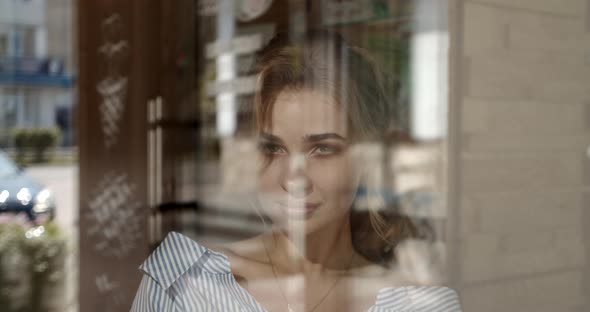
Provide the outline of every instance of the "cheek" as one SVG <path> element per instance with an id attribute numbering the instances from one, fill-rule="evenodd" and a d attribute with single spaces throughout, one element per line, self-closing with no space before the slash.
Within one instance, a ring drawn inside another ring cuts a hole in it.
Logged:
<path id="1" fill-rule="evenodd" d="M 359 183 L 359 175 L 355 165 L 347 156 L 339 159 L 319 160 L 313 162 L 310 166 L 310 170 L 315 188 L 325 197 L 335 197 L 342 200 L 347 200 L 354 195 Z"/>
<path id="2" fill-rule="evenodd" d="M 281 165 L 282 165 L 280 160 L 275 160 L 271 162 L 265 163 L 259 165 L 257 180 L 257 188 L 259 192 L 264 193 L 269 193 L 276 192 L 280 187 L 279 183 L 281 172 Z"/>

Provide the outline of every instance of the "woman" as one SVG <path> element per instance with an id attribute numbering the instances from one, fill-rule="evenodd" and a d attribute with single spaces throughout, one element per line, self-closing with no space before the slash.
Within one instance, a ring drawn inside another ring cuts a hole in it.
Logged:
<path id="1" fill-rule="evenodd" d="M 366 161 L 367 147 L 372 146 L 392 128 L 388 102 L 382 91 L 374 68 L 360 50 L 348 46 L 339 36 L 326 32 L 312 32 L 296 42 L 283 35 L 277 36 L 259 53 L 255 67 L 259 84 L 252 108 L 260 158 L 255 209 L 260 213 L 263 220 L 270 220 L 267 231 L 253 238 L 225 246 L 203 246 L 177 233 L 171 233 L 140 268 L 145 274 L 133 305 L 132 311 L 391 311 L 457 311 L 459 307 L 455 293 L 445 287 L 414 287 L 412 281 L 393 270 L 395 246 L 405 238 L 417 237 L 419 231 L 407 218 L 367 200 L 369 211 L 352 211 L 362 181 L 372 165 Z"/>

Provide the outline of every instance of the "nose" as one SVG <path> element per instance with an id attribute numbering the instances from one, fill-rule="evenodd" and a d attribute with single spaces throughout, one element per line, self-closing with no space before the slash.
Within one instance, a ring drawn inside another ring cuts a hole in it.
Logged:
<path id="1" fill-rule="evenodd" d="M 281 188 L 285 191 L 290 195 L 296 198 L 304 198 L 311 192 L 312 188 L 312 184 L 310 179 L 305 171 L 306 164 L 306 157 L 302 154 L 296 154 L 291 156 L 289 160 L 289 167 L 281 182 Z"/>

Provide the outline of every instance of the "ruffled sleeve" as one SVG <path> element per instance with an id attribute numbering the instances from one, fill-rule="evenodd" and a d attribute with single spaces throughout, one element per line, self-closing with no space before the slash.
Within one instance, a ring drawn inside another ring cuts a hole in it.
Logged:
<path id="1" fill-rule="evenodd" d="M 457 312 L 461 312 L 460 302 L 457 293 L 453 290 L 447 287 L 423 286 L 404 286 L 406 287 L 387 288 L 380 290 L 377 296 L 376 303 L 368 312 Z"/>

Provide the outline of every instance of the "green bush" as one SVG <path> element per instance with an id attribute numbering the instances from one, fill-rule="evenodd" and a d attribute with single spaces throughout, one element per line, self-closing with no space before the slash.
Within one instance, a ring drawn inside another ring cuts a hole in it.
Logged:
<path id="1" fill-rule="evenodd" d="M 25 221 L 12 220 L 7 223 L 4 219 L 0 221 L 0 306 L 3 311 L 11 312 L 32 311 L 59 311 L 63 310 L 65 257 L 67 252 L 66 239 L 56 224 L 51 222 L 38 226 L 34 226 Z"/>
<path id="2" fill-rule="evenodd" d="M 16 152 L 15 158 L 17 163 L 22 164 L 26 164 L 26 154 L 27 150 L 31 145 L 30 139 L 31 137 L 31 130 L 27 128 L 17 128 L 13 130 L 12 134 L 14 145 Z"/>
<path id="3" fill-rule="evenodd" d="M 0 306 L 4 307 L 7 311 L 19 311 L 25 309 L 26 299 L 26 291 L 23 291 L 23 279 L 16 279 L 15 277 L 21 275 L 15 272 L 20 271 L 17 266 L 23 263 L 22 259 L 24 258 L 23 250 L 25 234 L 25 228 L 15 223 L 4 224 L 0 223 Z"/>
<path id="4" fill-rule="evenodd" d="M 25 164 L 30 160 L 27 156 L 28 152 L 33 152 L 33 162 L 43 162 L 48 160 L 48 157 L 47 153 L 49 149 L 57 146 L 58 141 L 60 134 L 58 128 L 18 128 L 13 131 L 13 138 L 16 151 L 16 159 L 19 164 Z"/>

